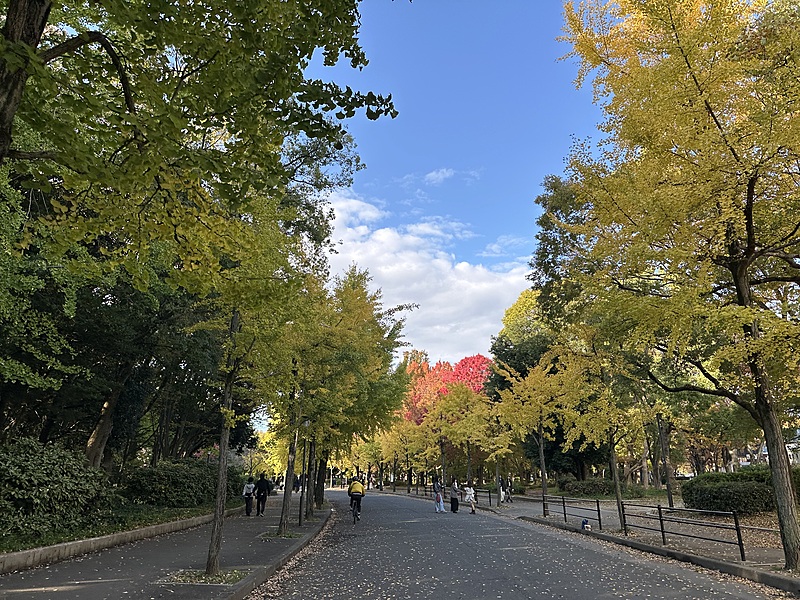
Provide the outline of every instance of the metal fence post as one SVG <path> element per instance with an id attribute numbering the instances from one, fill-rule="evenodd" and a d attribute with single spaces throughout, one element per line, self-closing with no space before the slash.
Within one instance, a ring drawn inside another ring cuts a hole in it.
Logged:
<path id="1" fill-rule="evenodd" d="M 628 531 L 626 515 L 625 510 L 625 503 L 621 502 L 622 511 L 621 509 L 622 516 L 622 525 L 625 536 L 629 535 L 628 534 Z"/>
<path id="2" fill-rule="evenodd" d="M 567 521 L 566 502 L 564 496 L 561 496 L 562 502 L 562 506 L 565 524 Z"/>
<path id="3" fill-rule="evenodd" d="M 666 539 L 665 534 L 663 516 L 662 507 L 659 503 L 658 508 L 659 520 L 662 539 L 662 544 L 666 546 Z"/>
<path id="4" fill-rule="evenodd" d="M 737 539 L 740 551 L 740 554 L 742 562 L 746 562 L 745 551 L 737 511 L 732 511 L 737 537 Z"/>
<path id="5" fill-rule="evenodd" d="M 596 500 L 598 527 L 599 530 L 602 531 L 602 524 L 600 506 L 600 500 L 596 498 Z"/>

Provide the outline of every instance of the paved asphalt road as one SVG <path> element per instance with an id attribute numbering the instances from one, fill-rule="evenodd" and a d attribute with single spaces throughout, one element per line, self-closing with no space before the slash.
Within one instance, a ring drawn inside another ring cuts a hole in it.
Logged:
<path id="1" fill-rule="evenodd" d="M 477 600 L 494 599 L 513 600 L 535 598 L 579 600 L 620 599 L 753 599 L 791 597 L 771 588 L 605 543 L 588 537 L 484 513 L 472 514 L 462 506 L 458 513 L 435 514 L 433 502 L 409 498 L 371 493 L 364 498 L 362 520 L 354 526 L 349 515 L 345 492 L 327 492 L 336 510 L 334 518 L 315 542 L 293 559 L 289 566 L 250 595 L 247 600 L 280 598 L 284 599 L 369 600 L 408 599 Z"/>

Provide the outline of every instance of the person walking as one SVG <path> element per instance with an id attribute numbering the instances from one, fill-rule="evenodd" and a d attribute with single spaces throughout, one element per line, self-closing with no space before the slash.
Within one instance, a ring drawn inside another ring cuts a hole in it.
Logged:
<path id="1" fill-rule="evenodd" d="M 242 495 L 245 500 L 245 508 L 246 516 L 251 516 L 255 486 L 254 481 L 252 476 L 248 478 L 247 482 L 244 486 Z"/>
<path id="2" fill-rule="evenodd" d="M 454 476 L 451 481 L 450 496 L 451 512 L 456 513 L 458 512 L 459 504 L 459 500 L 460 490 L 458 486 L 457 481 Z"/>
<path id="3" fill-rule="evenodd" d="M 475 507 L 476 503 L 475 498 L 475 491 L 472 480 L 468 480 L 466 485 L 464 489 L 464 498 L 465 502 L 469 503 L 471 508 L 471 514 L 476 514 Z"/>
<path id="4" fill-rule="evenodd" d="M 264 516 L 265 507 L 270 488 L 269 481 L 265 478 L 265 474 L 262 472 L 259 477 L 259 480 L 255 483 L 256 502 L 257 516 Z"/>
<path id="5" fill-rule="evenodd" d="M 443 489 L 441 484 L 437 475 L 434 475 L 433 480 L 433 489 L 435 504 L 435 513 L 444 513 L 445 511 L 444 503 L 443 498 Z"/>

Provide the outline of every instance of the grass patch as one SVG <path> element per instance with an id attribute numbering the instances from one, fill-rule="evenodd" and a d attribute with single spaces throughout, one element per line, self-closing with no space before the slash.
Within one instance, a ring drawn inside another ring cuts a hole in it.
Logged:
<path id="1" fill-rule="evenodd" d="M 206 575 L 205 571 L 193 570 L 183 570 L 176 573 L 165 579 L 164 582 L 169 583 L 201 584 L 216 585 L 232 585 L 239 582 L 250 574 L 251 570 L 231 569 L 232 570 L 221 571 L 215 575 Z"/>

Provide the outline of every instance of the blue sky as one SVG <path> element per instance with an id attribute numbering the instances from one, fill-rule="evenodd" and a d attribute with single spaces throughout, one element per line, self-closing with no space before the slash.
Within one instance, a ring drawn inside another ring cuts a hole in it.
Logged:
<path id="1" fill-rule="evenodd" d="M 563 26 L 562 5 L 558 0 L 414 0 L 365 0 L 362 4 L 361 43 L 371 63 L 360 72 L 340 67 L 314 70 L 314 74 L 363 91 L 392 94 L 399 116 L 370 122 L 361 114 L 347 123 L 367 168 L 357 174 L 353 187 L 330 198 L 336 212 L 334 239 L 341 242 L 332 262 L 334 272 L 342 272 L 351 262 L 368 269 L 387 306 L 411 302 L 420 306 L 407 317 L 405 337 L 410 347 L 427 351 L 431 359 L 454 361 L 479 353 L 488 355 L 492 337 L 500 331 L 503 313 L 526 287 L 527 262 L 533 251 L 538 211 L 534 202 L 546 174 L 563 174 L 568 151 L 576 140 L 597 139 L 596 126 L 601 117 L 589 89 L 574 89 L 575 61 L 558 59 L 569 51 L 569 46 L 556 40 Z"/>

